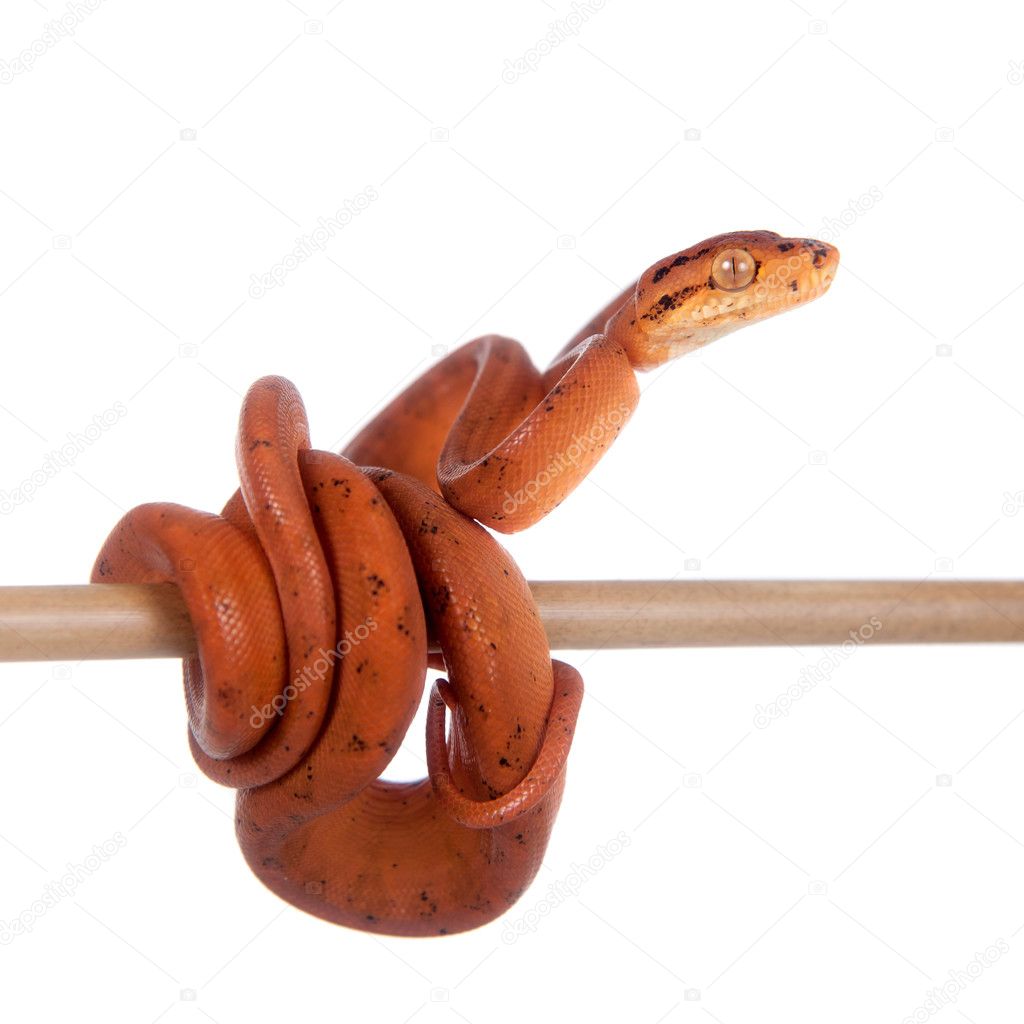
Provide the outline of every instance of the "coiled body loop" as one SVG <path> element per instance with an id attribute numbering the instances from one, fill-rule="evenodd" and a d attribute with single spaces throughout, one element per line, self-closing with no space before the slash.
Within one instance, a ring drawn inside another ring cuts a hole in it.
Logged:
<path id="1" fill-rule="evenodd" d="M 783 239 L 771 232 L 738 232 L 708 240 L 654 265 L 568 344 L 545 372 L 534 367 L 522 346 L 506 337 L 486 336 L 454 350 L 382 410 L 340 455 L 311 449 L 305 412 L 295 387 L 279 376 L 254 383 L 242 406 L 236 449 L 241 486 L 218 516 L 164 503 L 140 506 L 127 514 L 107 539 L 93 569 L 94 582 L 166 582 L 181 588 L 197 636 L 198 654 L 183 665 L 191 751 L 211 779 L 238 788 L 236 830 L 245 858 L 263 883 L 298 907 L 342 925 L 402 935 L 447 934 L 489 922 L 513 904 L 539 868 L 562 793 L 566 760 L 582 695 L 582 680 L 571 666 L 552 661 L 536 605 L 517 565 L 481 525 L 506 533 L 528 527 L 556 507 L 589 472 L 633 413 L 639 393 L 633 369 L 650 368 L 739 327 L 816 297 L 829 286 L 838 258 L 834 248 L 812 240 Z M 428 779 L 403 785 L 379 780 L 416 712 L 428 663 L 449 673 L 431 695 L 427 724 Z M 441 646 L 441 660 L 428 661 L 428 637 Z"/>

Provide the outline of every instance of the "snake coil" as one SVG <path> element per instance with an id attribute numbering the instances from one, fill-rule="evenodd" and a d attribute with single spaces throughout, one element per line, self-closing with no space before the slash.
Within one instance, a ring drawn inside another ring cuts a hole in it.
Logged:
<path id="1" fill-rule="evenodd" d="M 181 589 L 196 634 L 198 654 L 183 664 L 191 750 L 201 770 L 214 781 L 237 788 L 236 834 L 250 868 L 270 889 L 303 910 L 345 926 L 398 935 L 451 934 L 492 921 L 514 904 L 539 869 L 564 787 L 565 766 L 583 693 L 579 672 L 551 657 L 536 605 L 518 566 L 480 523 L 504 533 L 524 528 L 551 512 L 589 472 L 633 413 L 639 394 L 634 372 L 825 291 L 835 266 L 835 250 L 812 240 L 786 240 L 767 231 L 721 235 L 655 265 L 575 336 L 543 373 L 511 339 L 489 335 L 456 349 L 399 395 L 339 455 L 311 448 L 305 411 L 294 385 L 278 376 L 259 379 L 244 399 L 236 442 L 240 487 L 218 516 L 163 502 L 138 506 L 118 522 L 95 560 L 93 582 L 168 583 Z M 410 784 L 380 780 L 417 710 L 428 665 L 448 672 L 429 695 L 426 734 L 428 778 Z M 787 278 L 778 268 L 793 248 L 803 260 Z M 748 275 L 746 303 L 735 283 Z M 729 288 L 721 286 L 726 257 Z"/>

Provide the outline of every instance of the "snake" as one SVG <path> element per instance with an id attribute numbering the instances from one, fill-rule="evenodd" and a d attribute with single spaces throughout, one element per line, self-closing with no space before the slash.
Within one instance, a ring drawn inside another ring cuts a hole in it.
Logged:
<path id="1" fill-rule="evenodd" d="M 189 744 L 196 763 L 209 778 L 236 790 L 235 831 L 243 856 L 255 875 L 280 898 L 326 921 L 375 933 L 406 936 L 452 935 L 491 922 L 513 907 L 539 871 L 564 790 L 566 764 L 583 695 L 582 677 L 570 664 L 552 659 L 540 615 L 525 577 L 495 536 L 528 528 L 563 502 L 614 442 L 639 401 L 638 371 L 649 371 L 730 332 L 813 300 L 827 291 L 838 268 L 839 252 L 829 243 L 756 230 L 720 234 L 658 261 L 604 307 L 540 371 L 520 343 L 491 334 L 452 349 L 381 409 L 339 454 L 312 448 L 303 400 L 291 381 L 273 375 L 254 382 L 243 400 L 235 446 L 240 486 L 217 515 L 162 501 L 137 506 L 115 525 L 96 558 L 90 579 L 98 583 L 162 583 L 179 588 L 195 632 L 197 653 L 182 662 Z M 440 673 L 426 698 L 426 777 L 409 783 L 382 779 L 423 699 L 429 669 Z M 651 456 L 664 468 L 673 451 L 667 440 Z"/>

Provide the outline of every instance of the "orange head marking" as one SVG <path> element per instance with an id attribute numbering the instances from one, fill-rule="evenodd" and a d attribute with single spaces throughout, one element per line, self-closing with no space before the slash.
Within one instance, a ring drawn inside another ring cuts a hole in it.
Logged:
<path id="1" fill-rule="evenodd" d="M 635 294 L 608 324 L 608 331 L 621 340 L 635 369 L 648 369 L 704 345 L 732 331 L 817 298 L 829 288 L 839 264 L 839 251 L 829 244 L 812 239 L 788 239 L 769 231 L 745 231 L 718 235 L 670 257 L 649 268 L 638 281 Z"/>

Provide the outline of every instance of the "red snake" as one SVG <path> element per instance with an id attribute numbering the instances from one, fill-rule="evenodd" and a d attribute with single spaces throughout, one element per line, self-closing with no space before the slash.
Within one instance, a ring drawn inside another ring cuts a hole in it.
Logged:
<path id="1" fill-rule="evenodd" d="M 456 933 L 491 921 L 515 903 L 538 871 L 563 791 L 566 760 L 582 695 L 582 678 L 570 665 L 552 660 L 536 606 L 521 571 L 486 529 L 509 533 L 531 525 L 556 507 L 593 467 L 631 414 L 639 397 L 635 375 L 742 326 L 815 298 L 829 288 L 839 253 L 824 243 L 758 231 L 720 235 L 658 262 L 594 318 L 541 373 L 518 342 L 491 334 L 452 351 L 380 412 L 339 455 L 311 449 L 302 401 L 291 382 L 272 376 L 255 382 L 244 399 L 236 445 L 241 486 L 218 516 L 167 503 L 139 505 L 116 525 L 95 561 L 93 582 L 170 583 L 181 589 L 197 638 L 198 655 L 183 663 L 190 745 L 199 767 L 215 781 L 237 788 L 236 834 L 249 866 L 269 888 L 301 909 L 333 922 L 374 932 L 419 936 Z M 429 778 L 407 784 L 380 780 L 418 708 L 428 663 L 448 673 L 431 692 L 426 735 Z"/>

